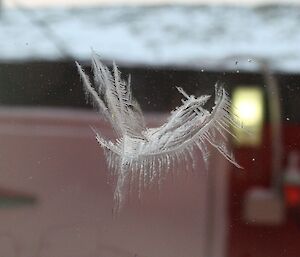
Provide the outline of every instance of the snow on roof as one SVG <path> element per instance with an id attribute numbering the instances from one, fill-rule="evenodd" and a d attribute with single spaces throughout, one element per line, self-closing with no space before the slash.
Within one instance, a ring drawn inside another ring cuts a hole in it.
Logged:
<path id="1" fill-rule="evenodd" d="M 5 61 L 23 61 L 29 59 L 40 59 L 53 60 L 67 57 L 77 59 L 89 59 L 91 47 L 95 49 L 103 59 L 129 63 L 137 63 L 155 65 L 195 65 L 204 69 L 221 61 L 234 59 L 238 61 L 241 55 L 246 61 L 240 61 L 240 68 L 255 69 L 255 60 L 260 58 L 268 60 L 273 70 L 300 72 L 300 7 L 293 6 L 268 6 L 254 7 L 220 6 L 120 6 L 118 7 L 97 7 L 33 9 L 20 8 L 16 9 L 4 9 L 0 19 L 0 60 Z M 234 68 L 233 61 L 229 64 Z"/>

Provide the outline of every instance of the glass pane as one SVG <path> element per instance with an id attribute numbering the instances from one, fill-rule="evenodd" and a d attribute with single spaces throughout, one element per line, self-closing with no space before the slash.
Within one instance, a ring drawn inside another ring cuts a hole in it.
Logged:
<path id="1" fill-rule="evenodd" d="M 253 1 L 221 0 L 166 1 L 104 0 L 74 1 L 6 0 L 0 2 L 0 238 L 0 256 L 84 257 L 152 257 L 203 257 L 294 257 L 300 255 L 299 241 L 300 231 L 300 177 L 299 159 L 300 143 L 299 114 L 300 48 L 300 1 L 260 0 Z"/>

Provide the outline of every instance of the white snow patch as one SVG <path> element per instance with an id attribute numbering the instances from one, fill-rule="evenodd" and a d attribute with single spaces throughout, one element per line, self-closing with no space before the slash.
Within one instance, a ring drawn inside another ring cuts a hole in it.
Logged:
<path id="1" fill-rule="evenodd" d="M 76 59 L 89 59 L 91 46 L 98 51 L 103 59 L 113 59 L 119 62 L 148 64 L 153 65 L 198 65 L 206 69 L 202 64 L 216 63 L 227 58 L 237 58 L 241 56 L 254 61 L 243 65 L 240 61 L 236 69 L 252 69 L 256 67 L 255 59 L 264 58 L 269 61 L 273 69 L 283 71 L 300 71 L 300 8 L 284 6 L 243 7 L 225 6 L 178 6 L 134 7 L 125 6 L 121 7 L 73 8 L 34 9 L 23 11 L 12 9 L 5 9 L 0 21 L 0 34 L 2 38 L 0 42 L 0 58 L 6 60 L 43 59 L 54 59 L 63 58 L 67 56 Z M 67 50 L 62 52 L 61 48 Z"/>

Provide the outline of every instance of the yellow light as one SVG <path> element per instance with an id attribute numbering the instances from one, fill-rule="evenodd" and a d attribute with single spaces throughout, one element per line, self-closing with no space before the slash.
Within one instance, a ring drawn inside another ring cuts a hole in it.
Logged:
<path id="1" fill-rule="evenodd" d="M 263 118 L 264 113 L 263 94 L 262 89 L 256 86 L 241 86 L 234 90 L 232 99 L 234 107 L 232 111 L 234 115 L 238 116 L 244 126 L 244 130 L 242 129 L 234 128 L 237 136 L 238 140 L 235 144 L 242 145 L 248 145 L 255 146 L 261 143 L 261 132 L 263 124 L 264 116 Z"/>

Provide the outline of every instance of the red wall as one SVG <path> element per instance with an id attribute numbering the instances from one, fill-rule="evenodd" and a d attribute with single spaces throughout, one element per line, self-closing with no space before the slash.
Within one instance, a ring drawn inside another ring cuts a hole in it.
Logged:
<path id="1" fill-rule="evenodd" d="M 244 148 L 236 149 L 236 157 L 245 169 L 243 170 L 232 168 L 231 177 L 229 208 L 230 214 L 230 225 L 229 240 L 228 257 L 296 257 L 300 256 L 300 213 L 296 210 L 287 210 L 286 215 L 286 219 L 281 225 L 268 225 L 246 224 L 242 217 L 243 205 L 244 198 L 247 191 L 255 186 L 260 186 L 267 187 L 270 185 L 271 171 L 271 148 L 270 129 L 267 125 L 264 129 L 264 133 L 262 145 L 258 148 Z M 288 153 L 293 150 L 298 150 L 300 154 L 300 126 L 284 124 L 283 129 L 283 154 L 282 161 L 284 170 Z"/>

